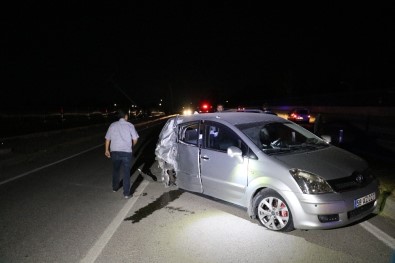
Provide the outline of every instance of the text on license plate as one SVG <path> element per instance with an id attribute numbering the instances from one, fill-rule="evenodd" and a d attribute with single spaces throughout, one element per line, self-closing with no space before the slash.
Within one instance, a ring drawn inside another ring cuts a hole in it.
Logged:
<path id="1" fill-rule="evenodd" d="M 367 195 L 360 198 L 354 200 L 354 208 L 356 208 L 362 206 L 375 200 L 376 200 L 375 192 L 372 193 Z"/>

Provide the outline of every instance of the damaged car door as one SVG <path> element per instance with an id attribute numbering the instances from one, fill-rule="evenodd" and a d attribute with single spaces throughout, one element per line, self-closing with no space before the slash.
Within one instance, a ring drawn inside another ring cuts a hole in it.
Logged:
<path id="1" fill-rule="evenodd" d="M 194 122 L 190 123 L 184 123 L 179 126 L 178 149 L 177 154 L 178 166 L 177 183 L 180 188 L 191 191 L 202 193 L 202 187 L 200 175 L 200 160 L 199 156 L 200 146 L 202 139 L 202 135 L 200 131 L 199 122 Z"/>

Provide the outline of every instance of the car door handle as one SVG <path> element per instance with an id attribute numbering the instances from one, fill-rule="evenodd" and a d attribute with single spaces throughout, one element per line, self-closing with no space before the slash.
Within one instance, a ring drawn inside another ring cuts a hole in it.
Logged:
<path id="1" fill-rule="evenodd" d="M 208 160 L 209 160 L 209 157 L 205 156 L 201 156 L 201 159 Z"/>

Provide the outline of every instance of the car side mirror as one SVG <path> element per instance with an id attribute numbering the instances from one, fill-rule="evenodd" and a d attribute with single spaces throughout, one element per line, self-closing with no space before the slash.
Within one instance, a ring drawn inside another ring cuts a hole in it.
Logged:
<path id="1" fill-rule="evenodd" d="M 321 137 L 325 142 L 330 143 L 331 143 L 331 136 L 329 135 L 322 135 Z"/>
<path id="2" fill-rule="evenodd" d="M 240 148 L 233 146 L 231 146 L 227 148 L 227 152 L 228 156 L 232 157 L 233 158 L 235 157 L 236 158 L 241 162 L 243 162 L 242 152 Z"/>

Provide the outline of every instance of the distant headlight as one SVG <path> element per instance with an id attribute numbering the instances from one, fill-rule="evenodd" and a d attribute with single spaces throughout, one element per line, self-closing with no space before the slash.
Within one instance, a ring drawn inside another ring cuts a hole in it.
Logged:
<path id="1" fill-rule="evenodd" d="M 329 193 L 334 192 L 330 185 L 326 182 L 326 180 L 319 176 L 308 172 L 297 169 L 291 169 L 289 171 L 297 183 L 304 194 L 316 194 Z"/>
<path id="2" fill-rule="evenodd" d="M 192 110 L 190 109 L 186 109 L 183 111 L 183 115 L 191 115 L 192 114 Z"/>

